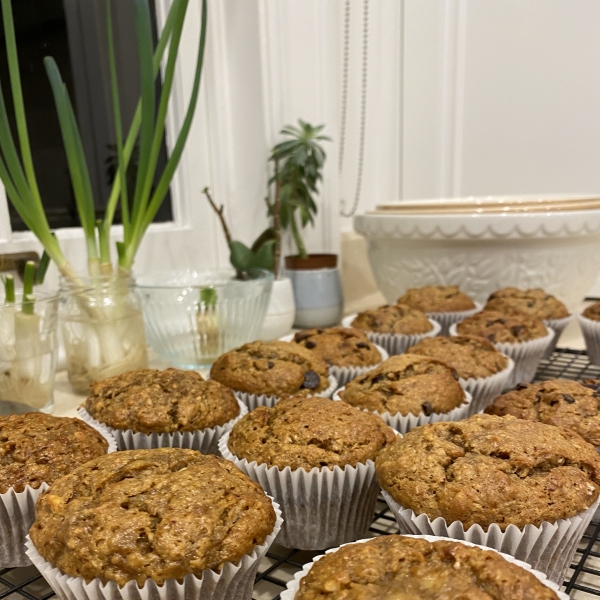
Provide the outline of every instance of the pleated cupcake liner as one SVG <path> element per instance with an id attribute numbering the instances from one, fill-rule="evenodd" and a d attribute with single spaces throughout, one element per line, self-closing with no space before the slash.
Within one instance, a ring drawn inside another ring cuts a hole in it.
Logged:
<path id="1" fill-rule="evenodd" d="M 246 405 L 250 411 L 251 411 L 260 406 L 266 406 L 272 409 L 283 396 L 260 394 L 251 394 L 233 389 L 236 398 Z M 328 377 L 330 385 L 323 391 L 316 394 L 312 394 L 307 396 L 308 397 L 316 396 L 319 397 L 331 398 L 338 386 L 337 380 L 334 376 L 330 375 Z"/>
<path id="2" fill-rule="evenodd" d="M 0 496 L 0 568 L 30 566 L 31 562 L 25 552 L 25 539 L 35 519 L 35 505 L 40 495 L 50 487 L 45 482 L 37 490 L 27 485 L 23 492 L 15 492 L 12 488 Z"/>
<path id="3" fill-rule="evenodd" d="M 399 433 L 403 435 L 407 433 L 412 429 L 430 423 L 434 423 L 442 421 L 459 421 L 468 418 L 472 412 L 471 406 L 472 402 L 471 394 L 464 389 L 465 396 L 465 400 L 460 406 L 453 409 L 447 413 L 433 413 L 430 415 L 425 415 L 425 413 L 404 415 L 397 413 L 371 411 L 367 409 L 362 409 L 365 411 L 380 417 L 391 427 Z M 336 392 L 332 399 L 336 401 L 343 401 L 340 394 L 345 388 L 340 388 Z"/>
<path id="4" fill-rule="evenodd" d="M 555 334 L 543 357 L 544 358 L 549 358 L 555 350 L 557 343 L 562 333 L 572 320 L 574 315 L 570 315 L 564 318 L 556 319 L 544 319 L 543 322 L 546 326 L 552 329 L 555 333 Z"/>
<path id="5" fill-rule="evenodd" d="M 465 379 L 461 378 L 459 381 L 463 388 L 470 393 L 473 399 L 470 406 L 469 417 L 473 414 L 480 413 L 497 397 L 502 394 L 503 390 L 507 388 L 510 377 L 514 369 L 514 361 L 508 357 L 508 366 L 503 370 L 493 375 L 483 378 L 471 378 Z"/>
<path id="6" fill-rule="evenodd" d="M 513 360 L 514 364 L 514 368 L 508 379 L 507 388 L 512 388 L 521 383 L 530 383 L 534 378 L 540 362 L 543 358 L 549 346 L 554 338 L 555 333 L 553 329 L 547 326 L 548 333 L 543 337 L 516 343 L 510 343 L 492 342 L 496 349 Z M 457 333 L 457 324 L 453 324 L 450 328 L 450 336 L 461 335 Z"/>
<path id="7" fill-rule="evenodd" d="M 578 314 L 577 318 L 579 325 L 584 337 L 590 363 L 596 365 L 600 365 L 600 321 L 596 321 L 588 318 L 582 314 Z"/>
<path id="8" fill-rule="evenodd" d="M 518 566 L 534 575 L 541 583 L 555 592 L 559 600 L 569 600 L 569 596 L 565 593 L 561 591 L 558 585 L 547 578 L 545 574 L 530 567 L 530 565 L 509 555 L 490 548 L 465 541 L 462 541 L 454 540 L 468 547 L 477 547 L 487 551 L 492 551 L 497 553 L 507 561 Z M 286 590 L 280 594 L 280 600 L 294 600 L 299 590 L 301 581 L 310 571 L 316 562 L 321 559 L 326 555 L 336 552 L 342 547 L 349 544 L 344 544 L 339 547 L 328 550 L 322 555 L 317 556 L 309 563 L 305 564 L 302 570 L 295 573 L 294 578 L 287 583 Z M 443 541 L 447 541 L 447 538 L 429 535 L 406 535 L 405 537 L 423 539 L 429 542 Z M 353 543 L 363 543 L 371 541 L 372 538 L 358 540 Z"/>
<path id="9" fill-rule="evenodd" d="M 284 523 L 277 542 L 285 547 L 307 550 L 320 550 L 364 537 L 372 521 L 379 489 L 376 477 L 374 462 L 369 460 L 354 467 L 348 465 L 343 469 L 337 466 L 333 468 L 314 468 L 308 472 L 301 468 L 293 471 L 289 466 L 281 469 L 238 458 L 228 448 L 229 432 L 219 441 L 219 448 L 224 458 L 232 462 L 259 485 L 280 504 Z"/>
<path id="10" fill-rule="evenodd" d="M 440 334 L 442 328 L 441 324 L 431 318 L 427 318 L 432 325 L 432 329 L 428 332 L 420 334 L 396 334 L 380 333 L 365 331 L 368 338 L 371 342 L 385 349 L 389 356 L 399 355 L 405 353 L 407 349 L 415 345 L 425 338 L 436 337 Z M 346 327 L 350 327 L 352 322 L 357 315 L 353 314 L 343 319 L 342 324 Z"/>
<path id="11" fill-rule="evenodd" d="M 474 302 L 475 308 L 463 311 L 439 312 L 427 312 L 426 315 L 429 319 L 433 319 L 441 325 L 441 331 L 437 334 L 440 336 L 448 336 L 450 328 L 452 325 L 460 322 L 470 317 L 479 312 L 483 309 L 483 306 L 479 303 Z"/>
<path id="12" fill-rule="evenodd" d="M 0 568 L 29 566 L 31 563 L 25 552 L 25 539 L 35 519 L 35 504 L 40 495 L 50 487 L 44 481 L 38 489 L 28 486 L 21 492 L 17 492 L 12 488 L 0 495 Z M 117 443 L 107 427 L 102 426 L 95 429 L 108 441 L 108 448 L 107 453 L 117 452 Z"/>
<path id="13" fill-rule="evenodd" d="M 543 573 L 552 581 L 560 585 L 573 558 L 578 543 L 590 522 L 598 506 L 600 499 L 596 500 L 589 508 L 570 518 L 560 519 L 553 523 L 543 522 L 540 526 L 528 525 L 521 528 L 511 524 L 503 532 L 498 524 L 491 524 L 485 532 L 481 526 L 474 524 L 465 531 L 462 522 L 456 521 L 449 524 L 441 516 L 431 521 L 426 514 L 416 515 L 412 510 L 404 507 L 393 499 L 389 493 L 382 489 L 382 494 L 398 523 L 400 532 L 417 535 L 432 535 L 464 541 L 491 548 L 514 557 L 527 563 L 535 569 Z"/>
<path id="14" fill-rule="evenodd" d="M 254 582 L 260 561 L 264 557 L 280 530 L 282 523 L 281 511 L 276 502 L 271 499 L 277 516 L 276 523 L 272 532 L 261 546 L 255 546 L 252 552 L 241 559 L 237 564 L 225 563 L 220 573 L 207 569 L 202 572 L 202 576 L 188 575 L 180 582 L 174 579 L 169 579 L 159 586 L 149 578 L 140 589 L 135 581 L 129 581 L 122 587 L 112 580 L 104 584 L 98 577 L 86 584 L 85 579 L 68 575 L 55 568 L 39 554 L 29 536 L 27 536 L 26 547 L 27 555 L 54 591 L 60 600 L 247 600 L 251 598 Z"/>
<path id="15" fill-rule="evenodd" d="M 82 407 L 77 408 L 79 417 L 94 428 L 103 427 L 109 430 L 116 440 L 119 450 L 127 450 L 148 449 L 170 447 L 196 450 L 204 454 L 218 454 L 218 440 L 226 431 L 230 431 L 238 420 L 248 413 L 248 407 L 236 397 L 240 410 L 240 414 L 223 425 L 190 432 L 158 433 L 147 434 L 134 431 L 130 429 L 126 430 L 112 428 L 96 420 Z"/>

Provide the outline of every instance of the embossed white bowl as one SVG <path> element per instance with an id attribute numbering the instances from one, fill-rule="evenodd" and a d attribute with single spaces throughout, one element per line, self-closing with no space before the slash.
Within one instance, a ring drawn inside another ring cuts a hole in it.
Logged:
<path id="1" fill-rule="evenodd" d="M 457 212 L 437 213 L 431 210 L 431 202 L 424 202 L 429 206 L 423 214 L 395 212 L 389 208 L 354 217 L 355 230 L 367 238 L 369 257 L 378 285 L 388 301 L 393 302 L 410 287 L 455 284 L 479 302 L 485 302 L 490 293 L 502 287 L 515 286 L 523 288 L 540 287 L 564 301 L 571 311 L 575 311 L 594 283 L 600 269 L 598 254 L 600 247 L 600 208 L 556 210 L 558 202 L 565 206 L 564 199 L 555 196 L 547 198 L 548 211 L 519 212 L 511 209 L 512 199 L 502 198 L 507 207 L 505 211 L 497 213 L 481 211 L 482 198 L 452 199 L 452 204 L 461 203 L 474 208 L 472 213 Z"/>

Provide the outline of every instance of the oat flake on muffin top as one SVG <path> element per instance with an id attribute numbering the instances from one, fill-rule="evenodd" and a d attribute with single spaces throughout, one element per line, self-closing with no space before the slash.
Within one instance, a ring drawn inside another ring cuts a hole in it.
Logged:
<path id="1" fill-rule="evenodd" d="M 297 332 L 294 336 L 293 342 L 310 350 L 324 360 L 329 366 L 346 367 L 359 367 L 376 365 L 381 362 L 381 354 L 377 348 L 368 338 L 364 332 L 356 328 L 342 327 L 334 327 L 330 328 L 315 328 Z"/>
<path id="2" fill-rule="evenodd" d="M 210 372 L 211 378 L 235 390 L 252 394 L 263 394 L 280 396 L 291 394 L 316 394 L 329 388 L 328 367 L 324 360 L 300 345 L 288 342 L 276 341 L 266 342 L 256 341 L 244 345 L 220 356 L 213 365 Z"/>
<path id="3" fill-rule="evenodd" d="M 340 398 L 345 402 L 359 408 L 380 413 L 389 412 L 390 414 L 417 415 L 424 413 L 428 416 L 434 413 L 447 413 L 465 402 L 465 393 L 458 381 L 458 375 L 452 367 L 438 360 L 422 356 L 405 354 L 391 357 L 379 366 L 349 383 L 340 393 Z"/>
<path id="4" fill-rule="evenodd" d="M 510 562 L 495 552 L 449 540 L 428 541 L 422 538 L 413 538 L 397 535 L 386 535 L 361 543 L 348 544 L 316 561 L 306 576 L 302 578 L 294 600 L 421 600 L 558 600 L 557 594 L 524 568 Z"/>
<path id="5" fill-rule="evenodd" d="M 571 517 L 589 508 L 597 500 L 600 490 L 600 457 L 593 446 L 571 431 L 537 422 L 526 421 L 509 416 L 501 417 L 479 414 L 462 421 L 430 424 L 414 429 L 380 452 L 376 462 L 377 475 L 381 486 L 401 505 L 412 510 L 418 515 L 424 513 L 431 519 L 442 517 L 449 523 L 461 521 L 465 530 L 477 523 L 485 529 L 496 522 L 503 532 L 511 523 L 521 528 L 528 524 L 538 526 L 543 522 Z"/>
<path id="6" fill-rule="evenodd" d="M 395 439 L 395 433 L 381 418 L 339 402 L 317 397 L 310 398 L 291 397 L 280 400 L 273 408 L 258 407 L 240 419 L 232 429 L 228 442 L 229 449 L 235 456 L 282 469 L 288 466 L 293 470 L 302 468 L 309 472 L 312 468 L 329 468 L 351 466 L 374 459 L 380 450 Z"/>
<path id="7" fill-rule="evenodd" d="M 483 337 L 494 343 L 517 343 L 545 337 L 548 331 L 541 320 L 525 314 L 513 315 L 508 315 L 495 311 L 486 310 L 470 317 L 457 324 L 457 333 L 461 335 L 470 335 Z"/>
<path id="8" fill-rule="evenodd" d="M 485 413 L 499 416 L 510 415 L 519 418 L 567 428 L 577 433 L 594 446 L 600 446 L 600 381 L 586 380 L 579 383 L 575 381 L 558 379 L 529 384 L 519 384 L 515 389 L 496 398 L 492 404 L 485 409 Z"/>
<path id="9" fill-rule="evenodd" d="M 370 332 L 403 335 L 426 334 L 434 328 L 431 323 L 423 312 L 409 307 L 405 305 L 387 305 L 374 309 L 360 312 L 352 322 L 351 327 Z"/>
<path id="10" fill-rule="evenodd" d="M 192 450 L 161 448 L 118 452 L 94 460 L 55 482 L 51 489 L 40 498 L 36 507 L 36 520 L 30 531 L 31 539 L 40 554 L 63 573 L 90 581 L 98 577 L 103 583 L 114 580 L 120 587 L 132 579 L 141 587 L 148 578 L 160 585 L 167 579 L 181 580 L 189 573 L 201 577 L 204 568 L 220 572 L 226 562 L 235 563 L 263 542 L 273 529 L 276 518 L 271 502 L 262 489 L 230 462 L 212 455 L 204 455 Z"/>
<path id="11" fill-rule="evenodd" d="M 91 384 L 90 393 L 84 405 L 88 413 L 95 419 L 113 428 L 149 434 L 154 433 L 166 433 L 194 431 L 223 425 L 239 415 L 240 409 L 234 394 L 230 389 L 216 381 L 205 381 L 199 372 L 170 368 L 165 370 L 147 369 L 132 371 Z"/>
<path id="12" fill-rule="evenodd" d="M 486 378 L 506 369 L 508 365 L 508 358 L 499 352 L 489 340 L 481 337 L 473 336 L 454 336 L 446 337 L 426 338 L 407 350 L 407 353 L 430 357 L 444 362 L 456 370 L 461 379 L 477 378 Z"/>
<path id="13" fill-rule="evenodd" d="M 398 304 L 403 304 L 427 313 L 442 312 L 457 312 L 471 310 L 475 308 L 476 306 L 472 299 L 466 294 L 460 291 L 459 287 L 454 285 L 448 286 L 427 286 L 419 288 L 409 288 L 397 301 Z"/>
<path id="14" fill-rule="evenodd" d="M 107 453 L 109 444 L 100 433 L 79 419 L 54 416 L 42 413 L 28 413 L 23 415 L 0 416 L 0 493 L 6 493 L 10 487 L 16 492 L 21 492 L 28 486 L 37 489 L 44 483 L 51 484 L 56 480 L 87 461 Z"/>

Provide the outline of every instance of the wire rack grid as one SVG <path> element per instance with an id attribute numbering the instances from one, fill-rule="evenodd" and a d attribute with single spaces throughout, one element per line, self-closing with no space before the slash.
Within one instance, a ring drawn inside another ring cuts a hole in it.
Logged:
<path id="1" fill-rule="evenodd" d="M 592 521 L 581 541 L 574 560 L 569 571 L 563 588 L 572 600 L 590 600 L 600 598 L 600 510 Z M 253 600 L 278 600 L 287 583 L 304 565 L 323 552 L 312 552 L 283 548 L 275 543 L 261 563 L 254 587 Z M 559 378 L 579 380 L 586 379 L 600 379 L 600 367 L 590 364 L 584 351 L 565 349 L 557 349 L 549 359 L 542 361 L 536 377 L 537 381 Z M 55 595 L 34 567 L 12 569 L 0 569 L 0 600 L 47 600 Z M 374 519 L 368 534 L 372 536 L 384 535 L 397 532 L 396 522 L 384 501 L 380 498 L 377 503 Z"/>

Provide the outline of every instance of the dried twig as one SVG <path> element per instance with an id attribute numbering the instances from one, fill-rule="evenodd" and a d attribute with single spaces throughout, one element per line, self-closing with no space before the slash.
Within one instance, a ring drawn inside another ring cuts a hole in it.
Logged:
<path id="1" fill-rule="evenodd" d="M 281 252 L 281 222 L 280 218 L 281 200 L 281 183 L 279 175 L 279 163 L 278 159 L 275 159 L 275 197 L 273 207 L 273 226 L 275 234 L 274 259 L 274 273 L 275 279 L 279 279 Z"/>

